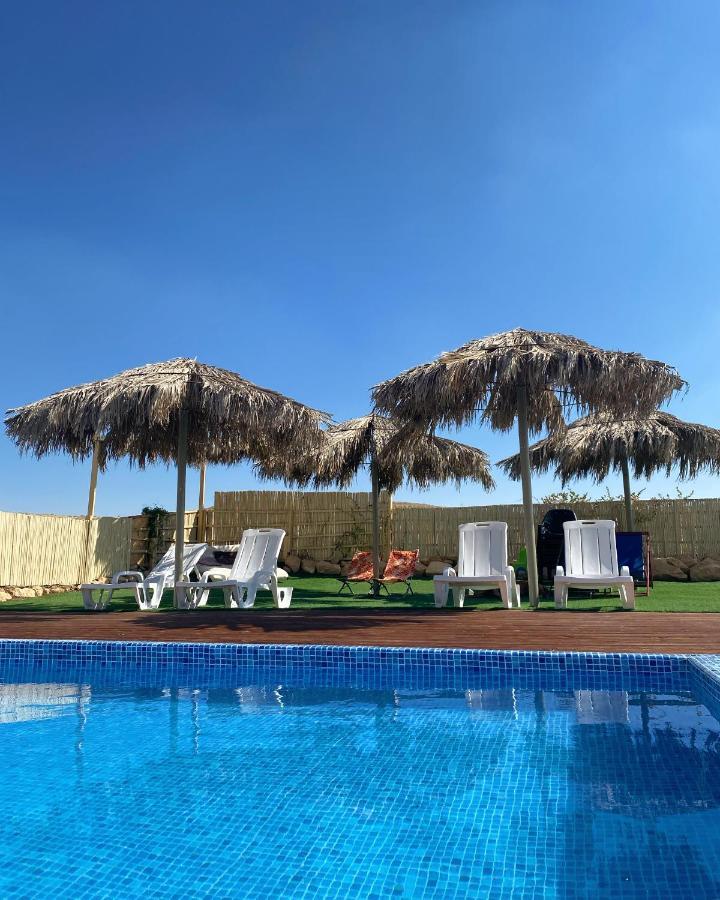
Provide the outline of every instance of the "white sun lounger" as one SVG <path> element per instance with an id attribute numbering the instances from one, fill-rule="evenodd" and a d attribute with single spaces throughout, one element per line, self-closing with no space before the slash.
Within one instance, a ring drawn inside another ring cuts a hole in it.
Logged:
<path id="1" fill-rule="evenodd" d="M 276 606 L 286 608 L 290 606 L 290 594 L 278 590 L 277 568 L 279 552 L 286 533 L 282 529 L 261 528 L 245 530 L 236 556 L 227 579 L 206 571 L 199 582 L 180 582 L 175 585 L 178 608 L 191 609 L 204 606 L 207 602 L 211 588 L 222 588 L 224 593 L 226 608 L 249 608 L 254 605 L 256 594 L 259 589 L 271 590 Z"/>
<path id="2" fill-rule="evenodd" d="M 151 571 L 146 575 L 139 571 L 122 571 L 114 574 L 110 583 L 103 584 L 97 583 L 81 585 L 84 607 L 89 610 L 103 610 L 111 599 L 114 592 L 118 590 L 131 590 L 140 610 L 158 609 L 161 601 L 164 589 L 174 587 L 175 547 L 173 543 L 164 555 Z M 183 577 L 188 578 L 193 574 L 200 559 L 207 548 L 207 544 L 185 544 L 183 552 Z M 97 600 L 92 596 L 99 593 Z"/>
<path id="3" fill-rule="evenodd" d="M 610 520 L 580 520 L 564 522 L 564 538 L 566 571 L 562 566 L 557 566 L 554 584 L 555 607 L 559 609 L 567 608 L 569 587 L 588 589 L 607 587 L 617 587 L 625 609 L 635 609 L 634 581 L 627 566 L 618 571 L 615 523 Z"/>
<path id="4" fill-rule="evenodd" d="M 520 607 L 520 599 L 513 567 L 507 564 L 507 522 L 476 522 L 460 525 L 459 530 L 459 554 L 457 571 L 450 567 L 434 578 L 435 607 L 446 607 L 449 590 L 453 590 L 454 606 L 463 607 L 466 590 L 474 588 L 499 588 L 505 608 Z"/>

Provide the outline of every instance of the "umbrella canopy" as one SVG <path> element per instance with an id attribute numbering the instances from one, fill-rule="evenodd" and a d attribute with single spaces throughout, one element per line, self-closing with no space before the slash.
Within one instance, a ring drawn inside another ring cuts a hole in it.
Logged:
<path id="1" fill-rule="evenodd" d="M 288 463 L 277 457 L 272 461 L 256 467 L 264 477 L 280 477 L 301 485 L 313 484 L 317 488 L 332 486 L 347 487 L 361 469 L 375 459 L 379 488 L 394 492 L 405 482 L 424 488 L 434 483 L 472 479 L 479 480 L 487 490 L 494 486 L 487 454 L 477 448 L 447 439 L 403 428 L 401 423 L 379 414 L 372 414 L 331 425 L 324 433 L 320 447 Z"/>
<path id="2" fill-rule="evenodd" d="M 630 473 L 639 478 L 647 478 L 659 471 L 669 473 L 677 466 L 681 478 L 693 478 L 703 469 L 720 473 L 720 430 L 699 424 L 685 422 L 666 412 L 658 410 L 647 416 L 626 416 L 619 420 L 607 412 L 579 418 L 567 427 L 532 445 L 529 450 L 531 468 L 545 473 L 552 465 L 564 484 L 570 479 L 588 476 L 599 482 L 605 479 L 612 470 L 623 474 L 628 529 L 633 530 Z M 515 479 L 520 479 L 520 457 L 516 454 L 498 463 L 509 476 Z"/>
<path id="3" fill-rule="evenodd" d="M 517 419 L 520 446 L 530 601 L 535 606 L 538 594 L 531 484 L 528 448 L 529 435 L 546 427 L 552 431 L 564 426 L 563 411 L 569 407 L 584 412 L 611 410 L 618 415 L 652 410 L 685 384 L 673 368 L 635 353 L 602 350 L 572 336 L 528 330 L 519 328 L 468 343 L 456 350 L 443 354 L 433 362 L 413 368 L 375 387 L 373 397 L 379 410 L 420 426 L 460 425 L 479 418 L 498 430 L 508 431 Z"/>
<path id="4" fill-rule="evenodd" d="M 321 436 L 320 425 L 329 421 L 329 416 L 271 390 L 260 387 L 227 370 L 203 364 L 191 359 L 176 359 L 128 370 L 108 379 L 69 388 L 25 406 L 9 410 L 5 420 L 6 432 L 22 450 L 41 456 L 61 449 L 76 459 L 86 458 L 96 445 L 101 469 L 111 460 L 127 457 L 141 467 L 156 461 L 178 464 L 178 491 L 176 541 L 176 578 L 179 574 L 184 539 L 185 471 L 187 462 L 197 466 L 207 462 L 232 463 L 293 449 L 293 453 L 313 447 Z"/>
<path id="5" fill-rule="evenodd" d="M 404 482 L 424 488 L 431 484 L 470 479 L 478 480 L 489 491 L 494 485 L 487 455 L 482 450 L 451 440 L 404 427 L 400 422 L 378 414 L 372 414 L 333 425 L 325 431 L 322 443 L 310 452 L 288 459 L 278 455 L 271 461 L 262 462 L 256 468 L 263 477 L 278 477 L 303 486 L 311 483 L 317 488 L 335 485 L 347 488 L 362 467 L 370 466 L 373 492 L 373 550 L 375 579 L 379 578 L 379 493 L 382 488 L 393 492 Z"/>
<path id="6" fill-rule="evenodd" d="M 197 467 L 204 462 L 231 464 L 245 458 L 257 459 L 265 452 L 278 451 L 278 444 L 307 449 L 318 439 L 318 427 L 330 417 L 272 390 L 260 387 L 230 371 L 188 359 L 177 359 L 126 370 L 113 377 L 69 388 L 27 405 L 7 411 L 5 430 L 21 449 L 39 456 L 61 450 L 80 460 L 91 455 L 95 438 L 100 438 L 100 469 L 104 468 L 108 461 L 128 457 L 140 466 L 160 461 L 171 463 L 177 462 L 180 415 L 188 417 L 187 462 Z"/>

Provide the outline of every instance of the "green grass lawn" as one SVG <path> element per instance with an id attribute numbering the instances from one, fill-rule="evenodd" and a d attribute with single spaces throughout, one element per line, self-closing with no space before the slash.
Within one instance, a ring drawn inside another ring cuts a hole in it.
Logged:
<path id="1" fill-rule="evenodd" d="M 339 581 L 332 577 L 291 577 L 285 584 L 294 587 L 292 609 L 311 609 L 428 608 L 433 606 L 432 579 L 416 579 L 413 583 L 415 594 L 408 597 L 403 596 L 404 586 L 391 588 L 391 597 L 378 600 L 361 597 L 364 587 L 355 585 L 356 597 L 350 598 L 346 591 L 338 597 Z M 720 612 L 720 583 L 687 583 L 657 582 L 649 597 L 638 596 L 637 611 L 689 612 Z M 82 601 L 79 591 L 37 598 L 20 599 L 0 604 L 0 617 L 4 611 L 32 610 L 61 613 L 82 611 Z M 571 596 L 568 609 L 605 612 L 622 611 L 619 597 L 611 595 L 588 598 L 579 595 L 575 598 Z M 502 608 L 499 598 L 493 594 L 485 592 L 466 599 L 466 607 L 490 610 Z M 137 608 L 130 594 L 117 592 L 108 611 L 130 611 Z M 270 592 L 261 592 L 256 599 L 255 609 L 274 609 Z M 213 591 L 207 608 L 224 608 L 221 591 Z M 172 609 L 172 595 L 167 591 L 160 609 L 167 610 Z M 540 609 L 554 609 L 552 599 L 542 599 Z M 522 606 L 527 609 L 527 600 Z"/>

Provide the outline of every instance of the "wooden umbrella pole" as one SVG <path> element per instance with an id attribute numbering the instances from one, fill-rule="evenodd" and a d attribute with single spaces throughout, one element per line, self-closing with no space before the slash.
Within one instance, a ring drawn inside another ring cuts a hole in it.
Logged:
<path id="1" fill-rule="evenodd" d="M 90 519 L 94 516 L 99 462 L 99 439 L 96 437 L 93 441 L 93 450 L 88 500 L 87 513 L 86 518 Z"/>
<path id="2" fill-rule="evenodd" d="M 95 510 L 96 492 L 99 464 L 99 438 L 95 437 L 93 441 L 93 448 L 87 510 L 86 519 L 86 536 L 84 557 L 80 578 L 85 581 L 90 581 L 93 574 L 90 568 L 90 559 L 91 553 L 90 549 L 92 530 L 92 522 Z"/>
<path id="3" fill-rule="evenodd" d="M 379 546 L 380 536 L 379 492 L 379 476 L 376 458 L 376 451 L 374 429 L 371 439 L 371 464 L 372 502 L 372 541 L 373 575 L 372 593 L 375 598 L 380 596 L 380 550 Z"/>
<path id="4" fill-rule="evenodd" d="M 525 540 L 527 556 L 528 591 L 531 607 L 536 608 L 538 604 L 539 589 L 533 508 L 532 487 L 530 468 L 528 420 L 528 407 L 527 388 L 525 384 L 520 384 L 517 390 L 517 412 L 521 475 L 523 499 L 523 509 Z"/>
<path id="5" fill-rule="evenodd" d="M 175 581 L 179 582 L 182 578 L 184 547 L 186 476 L 187 461 L 188 413 L 187 408 L 182 408 L 179 415 L 177 461 L 177 482 L 176 515 L 175 558 Z M 177 608 L 177 592 L 175 592 L 174 604 Z"/>
<path id="6" fill-rule="evenodd" d="M 634 512 L 632 502 L 632 497 L 629 466 L 629 462 L 627 456 L 623 455 L 621 462 L 624 494 L 626 521 L 626 526 L 628 531 L 635 531 Z"/>
<path id="7" fill-rule="evenodd" d="M 200 467 L 199 493 L 198 502 L 198 510 L 196 531 L 197 535 L 197 541 L 201 543 L 205 542 L 205 535 L 206 531 L 205 520 L 205 493 L 206 471 L 206 464 L 204 461 Z"/>

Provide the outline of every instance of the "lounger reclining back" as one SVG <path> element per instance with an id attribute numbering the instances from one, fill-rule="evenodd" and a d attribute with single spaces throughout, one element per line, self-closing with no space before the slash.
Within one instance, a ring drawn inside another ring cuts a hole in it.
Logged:
<path id="1" fill-rule="evenodd" d="M 578 521 L 564 522 L 566 574 L 574 576 L 615 576 L 619 575 L 615 534 L 615 522 L 606 520 Z"/>
<path id="2" fill-rule="evenodd" d="M 259 572 L 265 572 L 269 575 L 276 570 L 278 557 L 285 533 L 282 529 L 258 528 L 260 529 L 248 529 L 243 532 L 242 539 L 227 580 L 246 582 L 251 579 Z"/>
<path id="3" fill-rule="evenodd" d="M 457 574 L 461 577 L 498 575 L 504 577 L 507 565 L 507 522 L 474 522 L 461 525 L 459 531 L 459 553 Z"/>

